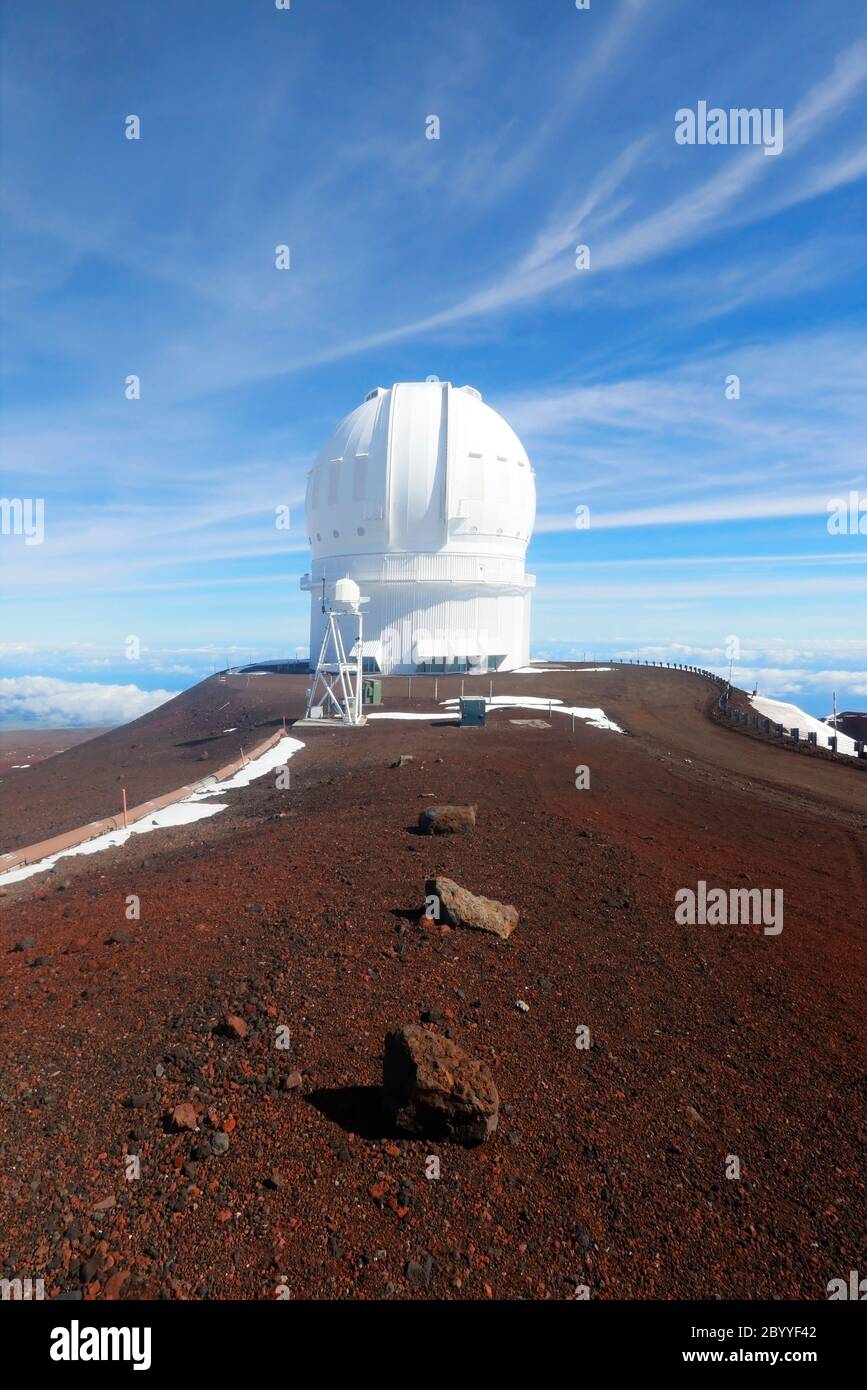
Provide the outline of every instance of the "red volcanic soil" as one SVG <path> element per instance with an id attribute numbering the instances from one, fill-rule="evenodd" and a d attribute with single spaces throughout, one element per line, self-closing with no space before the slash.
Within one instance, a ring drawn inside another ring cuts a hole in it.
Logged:
<path id="1" fill-rule="evenodd" d="M 552 713 L 548 730 L 514 725 L 534 711 L 498 711 L 481 730 L 424 721 L 375 721 L 362 730 L 302 729 L 287 791 L 271 775 L 225 797 L 229 809 L 210 820 L 134 838 L 121 849 L 63 860 L 51 871 L 3 891 L 0 1002 L 6 1058 L 0 1086 L 0 1261 L 3 1277 L 45 1277 L 46 1290 L 91 1298 L 272 1298 L 285 1286 L 293 1298 L 570 1298 L 584 1284 L 593 1298 L 826 1298 L 826 1286 L 863 1258 L 864 993 L 867 779 L 862 769 L 813 761 L 712 723 L 704 712 L 719 692 L 700 677 L 653 668 L 495 678 L 495 692 L 546 695 L 603 709 L 629 732 L 620 736 Z M 303 677 L 210 680 L 142 720 L 69 752 L 28 777 L 29 801 L 2 783 L 3 850 L 105 812 L 120 768 L 133 801 L 201 775 L 197 746 L 218 766 L 238 752 L 221 729 L 240 724 L 253 743 L 301 708 Z M 383 1035 L 403 1023 L 426 1021 L 490 1066 L 502 1097 L 498 1131 L 475 1150 L 388 1133 L 380 1115 Z M 782 888 L 785 929 L 677 925 L 674 893 L 703 879 L 709 886 Z M 521 921 L 509 941 L 421 923 L 425 878 L 437 872 L 518 908 Z M 474 832 L 428 839 L 414 832 L 419 811 L 434 800 L 476 804 Z M 174 1133 L 168 1118 L 178 1105 L 191 1104 L 201 1129 Z M 413 708 L 432 708 L 432 680 L 413 680 Z M 406 708 L 406 680 L 386 683 L 387 708 Z M 141 920 L 125 920 L 127 895 L 139 896 Z M 242 1038 L 224 1028 L 230 1014 L 247 1022 Z M 440 1179 L 426 1178 L 427 1155 L 440 1156 Z M 590 789 L 575 789 L 577 766 L 590 768 Z M 226 1152 L 199 1158 L 217 1132 Z M 590 1050 L 574 1046 L 579 1026 L 590 1028 Z M 729 1155 L 740 1159 L 741 1179 L 726 1179 Z M 129 1156 L 140 1158 L 140 1177 L 126 1178 Z M 460 685 L 440 680 L 440 699 Z"/>
<path id="2" fill-rule="evenodd" d="M 31 766 L 101 734 L 106 731 L 102 728 L 87 729 L 72 728 L 66 729 L 0 731 L 0 776 L 11 770 L 30 770 L 21 768 L 22 763 Z"/>

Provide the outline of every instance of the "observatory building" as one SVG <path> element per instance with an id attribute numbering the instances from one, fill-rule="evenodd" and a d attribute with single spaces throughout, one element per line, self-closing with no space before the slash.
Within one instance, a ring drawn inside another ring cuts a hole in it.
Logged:
<path id="1" fill-rule="evenodd" d="M 484 403 L 478 390 L 435 380 L 375 389 L 340 423 L 309 473 L 304 514 L 313 563 L 300 585 L 311 593 L 310 657 L 319 650 L 337 580 L 354 579 L 365 598 L 363 656 L 365 670 L 392 673 L 510 670 L 529 661 L 530 597 L 536 579 L 524 572 L 525 554 L 535 518 L 535 476 L 520 440 L 502 417 Z"/>

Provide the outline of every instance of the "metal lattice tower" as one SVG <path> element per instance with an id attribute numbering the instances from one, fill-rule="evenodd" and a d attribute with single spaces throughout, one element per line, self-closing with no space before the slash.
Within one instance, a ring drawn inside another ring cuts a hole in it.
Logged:
<path id="1" fill-rule="evenodd" d="M 360 597 L 358 587 L 351 579 L 341 579 L 335 586 L 335 597 L 330 603 L 322 602 L 326 621 L 314 678 L 308 696 L 306 719 L 334 719 L 351 726 L 362 725 L 362 674 L 363 652 L 361 604 L 366 601 Z M 340 624 L 341 618 L 351 618 L 355 628 L 355 636 L 347 656 Z M 322 712 L 314 716 L 314 708 Z"/>

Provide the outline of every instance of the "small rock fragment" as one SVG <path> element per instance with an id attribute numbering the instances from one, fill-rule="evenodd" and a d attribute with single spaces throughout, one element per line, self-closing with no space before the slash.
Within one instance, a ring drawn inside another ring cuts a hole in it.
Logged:
<path id="1" fill-rule="evenodd" d="M 425 807 L 419 814 L 418 826 L 421 833 L 432 835 L 451 833 L 466 833 L 474 829 L 476 821 L 476 805 L 450 805 L 442 804 Z"/>
<path id="2" fill-rule="evenodd" d="M 113 1273 L 106 1282 L 104 1290 L 104 1295 L 105 1299 L 111 1301 L 119 1298 L 123 1287 L 130 1277 L 130 1270 L 120 1270 Z"/>
<path id="3" fill-rule="evenodd" d="M 179 1131 L 198 1129 L 198 1116 L 195 1108 L 189 1101 L 175 1106 L 171 1116 L 172 1123 L 175 1129 Z"/>
<path id="4" fill-rule="evenodd" d="M 434 1262 L 431 1254 L 426 1254 L 421 1261 L 410 1260 L 406 1267 L 406 1279 L 417 1288 L 429 1289 L 433 1272 Z"/>
<path id="5" fill-rule="evenodd" d="M 629 900 L 626 891 L 623 887 L 618 885 L 611 894 L 602 900 L 604 905 L 614 908 L 620 909 L 629 907 Z"/>

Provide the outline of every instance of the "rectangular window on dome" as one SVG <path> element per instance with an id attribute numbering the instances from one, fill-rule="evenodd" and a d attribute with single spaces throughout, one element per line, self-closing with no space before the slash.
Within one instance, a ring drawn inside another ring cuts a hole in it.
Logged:
<path id="1" fill-rule="evenodd" d="M 366 465 L 367 461 L 366 457 L 356 457 L 354 464 L 353 485 L 353 501 L 360 501 L 364 499 L 366 488 Z"/>
<path id="2" fill-rule="evenodd" d="M 340 464 L 337 462 L 332 462 L 329 468 L 328 497 L 328 501 L 329 505 L 335 505 L 338 500 L 338 493 Z"/>

